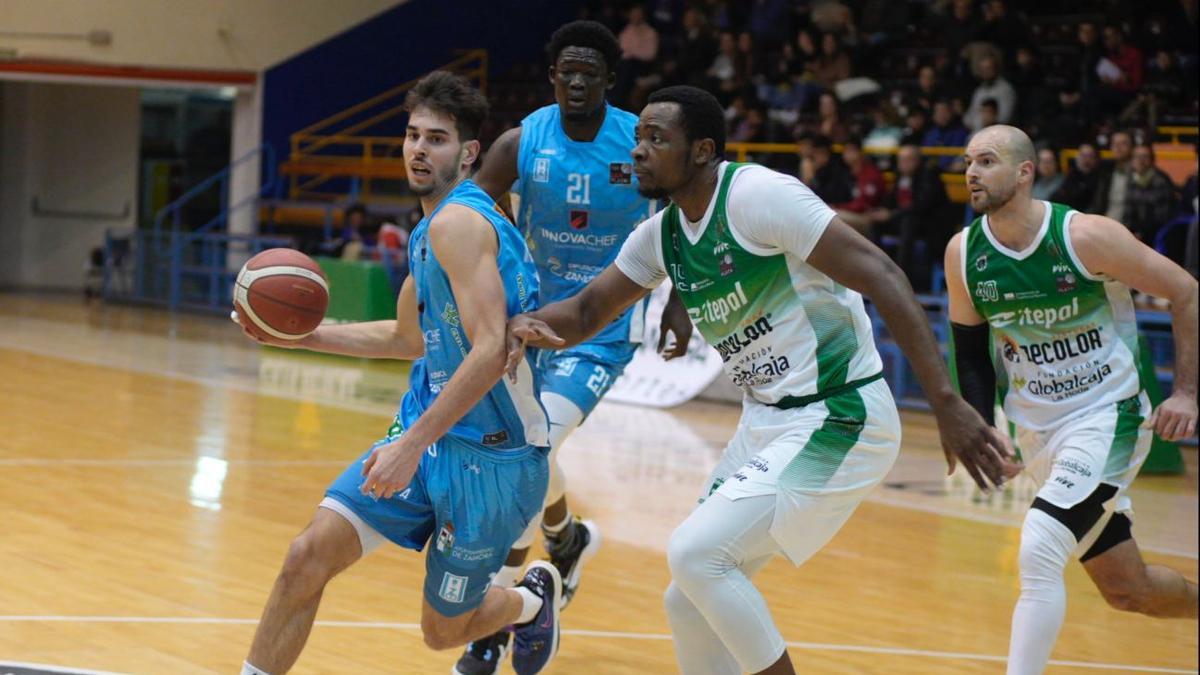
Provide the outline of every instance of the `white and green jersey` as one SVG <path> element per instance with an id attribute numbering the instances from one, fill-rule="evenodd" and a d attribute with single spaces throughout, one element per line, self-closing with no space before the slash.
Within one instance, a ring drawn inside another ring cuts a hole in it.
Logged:
<path id="1" fill-rule="evenodd" d="M 835 213 L 797 179 L 754 164 L 723 163 L 719 170 L 719 184 L 701 222 L 690 224 L 675 203 L 641 224 L 624 245 L 615 264 L 630 280 L 652 289 L 669 276 L 702 336 L 720 352 L 728 377 L 752 399 L 767 404 L 792 407 L 880 376 L 882 366 L 861 297 L 804 262 Z"/>
<path id="2" fill-rule="evenodd" d="M 1134 309 L 1128 286 L 1086 271 L 1071 245 L 1070 225 L 1077 212 L 1064 205 L 1046 202 L 1043 223 L 1033 242 L 1024 251 L 1013 251 L 997 241 L 985 216 L 976 219 L 964 232 L 961 255 L 964 279 L 974 307 L 991 327 L 993 355 L 1004 411 L 1009 420 L 1024 428 L 1047 431 L 1078 415 L 1136 396 L 1142 388 L 1136 366 L 1138 345 Z"/>

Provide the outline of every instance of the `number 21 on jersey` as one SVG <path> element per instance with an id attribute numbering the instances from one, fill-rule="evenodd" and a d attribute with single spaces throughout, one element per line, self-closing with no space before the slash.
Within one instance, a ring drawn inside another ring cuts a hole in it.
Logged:
<path id="1" fill-rule="evenodd" d="M 590 204 L 590 174 L 571 173 L 568 177 L 568 185 L 566 197 L 567 204 L 586 205 Z"/>

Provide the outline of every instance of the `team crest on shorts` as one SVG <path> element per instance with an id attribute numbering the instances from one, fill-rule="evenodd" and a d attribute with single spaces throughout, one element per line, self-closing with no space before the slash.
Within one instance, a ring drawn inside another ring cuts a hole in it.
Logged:
<path id="1" fill-rule="evenodd" d="M 452 522 L 449 522 L 441 528 L 438 534 L 436 545 L 436 549 L 442 553 L 448 553 L 453 547 L 455 539 L 455 530 Z"/>
<path id="2" fill-rule="evenodd" d="M 439 591 L 439 597 L 450 603 L 462 603 L 464 599 L 468 580 L 468 577 L 456 575 L 446 572 L 443 577 Z"/>

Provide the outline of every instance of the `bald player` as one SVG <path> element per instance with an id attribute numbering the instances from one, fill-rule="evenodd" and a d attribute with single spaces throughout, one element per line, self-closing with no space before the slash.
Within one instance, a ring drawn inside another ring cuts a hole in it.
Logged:
<path id="1" fill-rule="evenodd" d="M 1149 451 L 1154 432 L 1167 441 L 1190 437 L 1196 431 L 1197 331 L 1197 282 L 1183 269 L 1137 240 L 1123 224 L 1103 216 L 1079 213 L 1067 206 L 1030 198 L 1037 160 L 1031 139 L 1018 128 L 996 124 L 975 134 L 964 153 L 971 206 L 982 215 L 950 241 L 944 255 L 956 362 L 962 395 L 990 422 L 997 390 L 1030 474 L 1041 486 L 1023 522 L 1019 558 L 1021 593 L 1012 618 L 1008 675 L 1041 673 L 1046 666 L 1065 615 L 1064 567 L 1075 554 L 1106 600 L 1113 608 L 1159 617 L 1197 618 L 1197 586 L 1173 569 L 1144 563 L 1131 531 L 1131 503 L 1127 491 Z M 1139 375 L 1137 329 L 1129 287 L 1170 301 L 1176 356 L 1173 394 L 1153 411 Z"/>

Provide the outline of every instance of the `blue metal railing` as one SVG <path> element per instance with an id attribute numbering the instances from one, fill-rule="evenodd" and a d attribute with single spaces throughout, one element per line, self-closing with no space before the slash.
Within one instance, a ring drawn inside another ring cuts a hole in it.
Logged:
<path id="1" fill-rule="evenodd" d="M 124 232 L 106 231 L 102 295 L 107 300 L 124 300 L 210 311 L 226 311 L 231 307 L 232 287 L 237 273 L 236 266 L 229 264 L 229 255 L 239 255 L 247 258 L 268 248 L 291 246 L 293 242 L 287 237 L 231 234 L 223 232 L 158 233 L 145 229 Z M 150 295 L 136 289 L 165 288 L 172 285 L 179 291 L 174 301 L 165 295 Z M 171 256 L 154 256 L 155 251 L 169 250 L 179 253 Z"/>
<path id="2" fill-rule="evenodd" d="M 268 144 L 262 144 L 238 158 L 225 168 L 202 181 L 157 212 L 148 237 L 140 237 L 142 246 L 136 258 L 139 270 L 146 272 L 137 274 L 135 294 L 138 298 L 154 301 L 164 300 L 173 309 L 185 304 L 183 282 L 186 267 L 195 267 L 196 263 L 192 256 L 198 251 L 185 251 L 185 247 L 193 246 L 201 237 L 226 226 L 233 214 L 247 208 L 256 208 L 263 197 L 270 195 L 277 196 L 281 188 L 274 149 Z M 229 204 L 229 183 L 234 170 L 256 159 L 260 159 L 265 171 L 265 179 L 257 191 L 233 204 Z M 183 218 L 185 208 L 204 196 L 210 195 L 213 189 L 219 190 L 219 206 L 216 216 L 185 232 Z M 214 248 L 201 248 L 198 252 L 201 256 L 212 254 Z M 167 262 L 167 275 L 159 272 L 163 262 Z M 226 243 L 243 241 L 244 237 L 229 238 Z M 170 225 L 169 232 L 165 231 L 168 221 Z"/>

